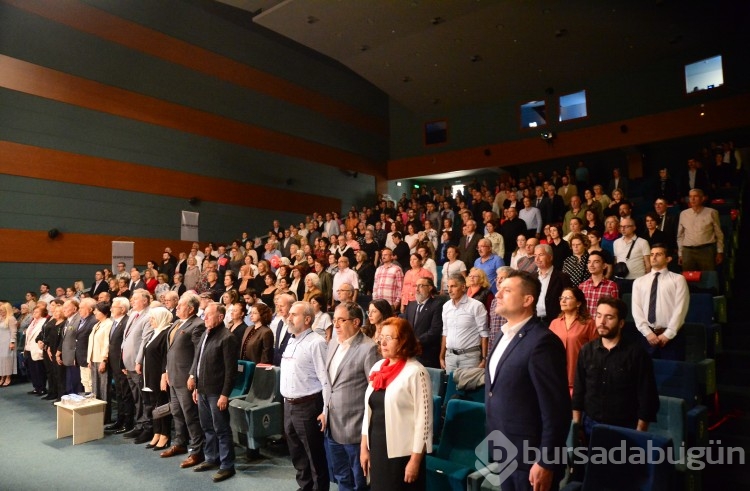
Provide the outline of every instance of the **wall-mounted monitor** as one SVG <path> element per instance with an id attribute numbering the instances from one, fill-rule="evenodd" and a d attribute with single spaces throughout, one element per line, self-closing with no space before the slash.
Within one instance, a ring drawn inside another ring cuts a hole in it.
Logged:
<path id="1" fill-rule="evenodd" d="M 521 111 L 521 128 L 535 128 L 543 126 L 547 124 L 546 113 L 546 103 L 543 101 L 531 101 L 521 105 L 520 109 Z"/>
<path id="2" fill-rule="evenodd" d="M 586 117 L 587 115 L 587 110 L 586 91 L 583 90 L 578 92 L 566 95 L 560 97 L 559 102 L 559 121 L 566 121 L 574 119 Z"/>
<path id="3" fill-rule="evenodd" d="M 724 82 L 723 74 L 722 59 L 721 54 L 713 57 L 709 58 L 685 65 L 685 88 L 687 93 L 692 93 L 715 88 L 722 86 Z"/>
<path id="4" fill-rule="evenodd" d="M 427 122 L 424 126 L 424 139 L 425 145 L 434 145 L 446 143 L 448 138 L 447 135 L 447 120 L 439 120 L 437 121 Z"/>

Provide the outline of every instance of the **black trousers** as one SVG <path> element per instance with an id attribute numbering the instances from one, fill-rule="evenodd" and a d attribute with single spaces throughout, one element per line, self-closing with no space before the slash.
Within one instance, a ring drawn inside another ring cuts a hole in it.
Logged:
<path id="1" fill-rule="evenodd" d="M 327 491 L 330 485 L 323 433 L 318 426 L 317 416 L 323 412 L 323 398 L 321 393 L 317 397 L 298 404 L 284 403 L 284 427 L 288 446 L 293 465 L 296 470 L 296 478 L 299 488 L 303 491 Z"/>
<path id="2" fill-rule="evenodd" d="M 134 405 L 133 396 L 129 385 L 127 376 L 119 369 L 114 369 L 110 368 L 114 384 L 115 391 L 109 391 L 108 395 L 116 401 L 117 413 L 116 421 L 121 425 L 129 428 L 133 426 L 134 422 Z M 112 407 L 111 400 L 107 407 Z"/>
<path id="3" fill-rule="evenodd" d="M 50 359 L 45 349 L 43 359 L 44 365 L 47 377 L 48 395 L 58 397 L 58 379 L 57 381 L 58 373 L 56 367 L 57 365 L 54 359 Z"/>

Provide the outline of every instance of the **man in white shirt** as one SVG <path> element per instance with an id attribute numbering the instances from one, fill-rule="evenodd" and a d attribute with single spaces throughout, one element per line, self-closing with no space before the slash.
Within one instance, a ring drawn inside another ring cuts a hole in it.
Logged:
<path id="1" fill-rule="evenodd" d="M 325 421 L 324 402 L 330 400 L 331 390 L 325 365 L 326 353 L 326 342 L 324 338 L 314 333 L 311 328 L 314 317 L 313 309 L 308 302 L 295 302 L 289 310 L 288 328 L 293 337 L 285 349 L 281 363 L 280 391 L 284 399 L 284 429 L 292 462 L 297 471 L 296 479 L 300 490 L 329 490 L 329 477 L 322 426 Z"/>
<path id="2" fill-rule="evenodd" d="M 628 274 L 625 279 L 630 280 L 634 280 L 650 272 L 651 264 L 649 259 L 650 255 L 650 251 L 648 243 L 645 239 L 640 238 L 635 235 L 635 221 L 631 218 L 621 218 L 620 222 L 620 226 L 622 237 L 615 240 L 613 245 L 615 258 L 615 264 L 619 262 L 626 262 L 628 269 Z M 620 293 L 627 293 L 625 290 Z"/>
<path id="3" fill-rule="evenodd" d="M 288 330 L 288 318 L 289 311 L 295 299 L 293 296 L 285 293 L 277 296 L 275 300 L 276 308 L 276 315 L 271 323 L 270 327 L 274 335 L 274 347 L 273 364 L 280 367 L 282 355 L 289 341 L 291 334 Z"/>
<path id="4" fill-rule="evenodd" d="M 651 272 L 637 279 L 633 284 L 632 299 L 632 312 L 636 327 L 647 342 L 647 350 L 652 357 L 676 360 L 684 359 L 685 336 L 679 336 L 679 331 L 684 322 L 689 307 L 689 291 L 686 280 L 682 275 L 671 272 L 666 268 L 672 257 L 665 244 L 654 244 L 650 253 Z"/>
<path id="5" fill-rule="evenodd" d="M 489 333 L 488 326 L 488 314 L 483 303 L 467 296 L 465 279 L 461 273 L 451 274 L 448 280 L 448 292 L 451 299 L 444 304 L 442 313 L 443 331 L 440 353 L 440 364 L 447 372 L 451 372 L 458 368 L 469 368 L 484 367 L 487 354 Z"/>
<path id="6" fill-rule="evenodd" d="M 47 302 L 48 305 L 55 297 L 52 296 L 49 292 L 49 285 L 46 283 L 42 283 L 40 286 L 40 291 L 39 300 L 42 301 Z"/>
<path id="7" fill-rule="evenodd" d="M 351 301 L 356 301 L 358 291 L 359 279 L 357 273 L 353 270 L 349 268 L 349 259 L 345 256 L 338 257 L 338 271 L 333 278 L 333 298 L 336 303 L 342 301 L 339 294 L 339 288 L 345 283 L 352 285 L 354 292 Z"/>

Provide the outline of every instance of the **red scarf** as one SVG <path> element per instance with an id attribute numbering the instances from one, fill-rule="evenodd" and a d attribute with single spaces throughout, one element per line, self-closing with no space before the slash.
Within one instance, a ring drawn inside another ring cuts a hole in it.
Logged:
<path id="1" fill-rule="evenodd" d="M 402 359 L 393 364 L 390 363 L 390 359 L 386 359 L 381 366 L 380 370 L 371 374 L 369 379 L 372 383 L 374 390 L 385 390 L 390 383 L 395 379 L 404 367 L 406 360 Z"/>

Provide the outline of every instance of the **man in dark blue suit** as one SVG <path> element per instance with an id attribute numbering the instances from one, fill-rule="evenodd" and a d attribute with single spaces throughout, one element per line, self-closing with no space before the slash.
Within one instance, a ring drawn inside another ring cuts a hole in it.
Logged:
<path id="1" fill-rule="evenodd" d="M 566 353 L 561 341 L 536 318 L 535 310 L 541 287 L 539 280 L 529 273 L 522 271 L 512 271 L 500 285 L 497 296 L 497 313 L 509 320 L 502 328 L 502 335 L 496 342 L 489 356 L 485 380 L 488 441 L 490 456 L 501 457 L 493 449 L 508 448 L 508 441 L 517 448 L 514 462 L 501 462 L 501 469 L 516 468 L 501 484 L 501 490 L 554 490 L 563 475 L 562 455 L 571 419 L 570 400 L 566 376 Z M 505 439 L 498 438 L 496 431 L 501 432 Z M 508 456 L 508 450 L 502 454 Z"/>

